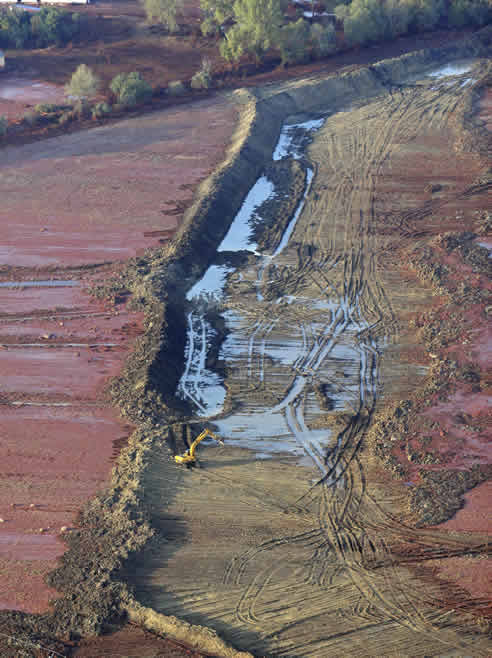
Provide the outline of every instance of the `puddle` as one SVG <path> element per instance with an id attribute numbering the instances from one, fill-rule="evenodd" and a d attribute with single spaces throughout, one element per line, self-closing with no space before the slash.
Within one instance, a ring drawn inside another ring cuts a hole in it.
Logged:
<path id="1" fill-rule="evenodd" d="M 228 444 L 249 448 L 261 459 L 284 453 L 301 458 L 308 458 L 324 476 L 332 469 L 330 454 L 335 448 L 330 428 L 316 428 L 317 421 L 329 411 L 346 411 L 357 413 L 366 404 L 371 404 L 376 394 L 378 348 L 370 335 L 369 324 L 361 315 L 357 295 L 338 295 L 331 282 L 313 294 L 285 295 L 271 302 L 265 301 L 260 288 L 272 282 L 263 279 L 264 273 L 288 247 L 312 184 L 314 173 L 308 168 L 304 195 L 272 255 L 261 253 L 252 239 L 251 221 L 258 206 L 275 193 L 274 185 L 263 175 L 252 187 L 219 248 L 219 252 L 246 250 L 258 255 L 256 261 L 238 269 L 213 264 L 185 296 L 192 306 L 187 319 L 188 324 L 184 371 L 176 395 L 193 402 L 199 416 L 208 417 Z M 227 365 L 227 379 L 232 400 L 240 403 L 240 408 L 227 417 L 220 418 L 226 396 L 226 389 L 220 377 L 206 368 L 207 357 L 216 333 L 205 317 L 204 303 L 221 303 L 221 314 L 228 331 L 220 348 L 219 360 Z M 300 158 L 309 133 L 322 127 L 324 118 L 284 126 L 273 154 L 275 161 L 287 156 Z M 245 285 L 240 299 L 225 292 L 226 278 L 233 273 L 234 283 Z M 282 255 L 282 268 L 290 269 L 290 265 Z M 327 400 L 323 403 L 320 397 L 326 389 Z"/>
<path id="2" fill-rule="evenodd" d="M 204 275 L 187 293 L 186 298 L 189 301 L 196 300 L 202 297 L 212 298 L 217 300 L 222 298 L 225 285 L 228 274 L 234 271 L 234 268 L 223 265 L 212 265 L 207 270 Z"/>
<path id="3" fill-rule="evenodd" d="M 465 60 L 465 61 L 449 63 L 439 68 L 426 73 L 426 77 L 441 78 L 445 78 L 445 77 L 461 75 L 468 72 L 473 68 L 474 64 L 474 60 Z"/>
<path id="4" fill-rule="evenodd" d="M 32 281 L 12 281 L 0 282 L 0 287 L 13 288 L 40 287 L 72 287 L 81 285 L 79 281 L 69 280 L 40 280 L 36 281 L 30 280 Z"/>
<path id="5" fill-rule="evenodd" d="M 281 132 L 280 136 L 272 157 L 273 160 L 279 160 L 285 157 L 292 157 L 298 159 L 303 156 L 303 148 L 302 144 L 309 133 L 319 130 L 325 122 L 325 118 L 306 121 L 295 124 L 288 124 L 283 126 Z"/>
<path id="6" fill-rule="evenodd" d="M 28 5 L 20 3 L 16 3 L 18 4 L 12 5 L 11 6 L 17 10 L 18 10 L 22 9 L 23 11 L 32 12 L 37 12 L 41 11 L 41 7 L 31 6 L 33 5 Z M 32 85 L 35 86 L 37 85 Z"/>
<path id="7" fill-rule="evenodd" d="M 215 337 L 216 332 L 201 312 L 189 312 L 187 319 L 187 341 L 185 351 L 185 369 L 179 383 L 177 393 L 180 398 L 191 400 L 198 409 L 198 416 L 209 416 L 219 413 L 224 403 L 226 392 L 220 377 L 215 373 L 206 368 L 207 354 Z"/>
<path id="8" fill-rule="evenodd" d="M 492 258 L 492 242 L 478 241 L 480 242 L 477 242 L 478 245 L 485 248 L 489 251 L 489 258 Z"/>
<path id="9" fill-rule="evenodd" d="M 280 254 L 286 247 L 295 228 L 298 219 L 304 207 L 306 198 L 309 192 L 314 174 L 312 170 L 308 168 L 307 174 L 306 187 L 304 195 L 295 213 L 283 234 L 279 244 L 273 254 L 272 258 L 274 258 Z"/>
<path id="10" fill-rule="evenodd" d="M 245 250 L 256 253 L 257 248 L 257 244 L 252 241 L 252 220 L 255 214 L 255 210 L 269 198 L 274 194 L 274 185 L 265 176 L 261 176 L 257 181 L 248 194 L 240 210 L 236 216 L 227 234 L 218 248 L 218 252 L 229 251 L 235 252 Z"/>

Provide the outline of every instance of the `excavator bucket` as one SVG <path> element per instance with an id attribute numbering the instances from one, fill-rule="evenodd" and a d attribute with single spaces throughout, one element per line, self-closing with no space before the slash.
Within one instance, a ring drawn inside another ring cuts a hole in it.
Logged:
<path id="1" fill-rule="evenodd" d="M 204 438 L 210 437 L 217 441 L 219 444 L 224 445 L 223 439 L 214 434 L 211 430 L 205 428 L 193 442 L 188 450 L 182 455 L 176 455 L 175 458 L 176 463 L 181 464 L 192 465 L 196 464 L 196 459 L 195 452 L 198 445 Z"/>

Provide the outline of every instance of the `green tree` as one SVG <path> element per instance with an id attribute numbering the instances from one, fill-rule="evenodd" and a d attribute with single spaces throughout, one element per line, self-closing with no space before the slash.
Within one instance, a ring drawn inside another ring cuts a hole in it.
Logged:
<path id="1" fill-rule="evenodd" d="M 435 29 L 442 17 L 446 16 L 446 0 L 404 0 L 408 6 L 410 17 L 409 30 L 419 32 Z"/>
<path id="2" fill-rule="evenodd" d="M 80 14 L 70 14 L 55 7 L 43 7 L 40 11 L 31 17 L 31 24 L 32 38 L 36 47 L 45 47 L 55 43 L 58 46 L 62 46 L 72 40 L 80 31 Z"/>
<path id="3" fill-rule="evenodd" d="M 177 15 L 182 6 L 182 0 L 143 0 L 143 4 L 148 22 L 154 24 L 162 24 L 172 33 L 178 31 Z"/>
<path id="4" fill-rule="evenodd" d="M 87 65 L 81 63 L 73 74 L 69 83 L 65 87 L 65 92 L 67 96 L 73 97 L 79 100 L 83 100 L 88 99 L 96 95 L 100 82 L 98 78 Z"/>
<path id="5" fill-rule="evenodd" d="M 486 24 L 492 20 L 492 3 L 488 0 L 452 0 L 449 7 L 448 20 L 449 24 L 453 26 L 460 27 L 467 25 L 481 26 Z"/>
<path id="6" fill-rule="evenodd" d="M 335 7 L 334 12 L 336 16 L 339 21 L 344 22 L 346 18 L 350 17 L 350 7 L 345 4 L 340 4 Z"/>
<path id="7" fill-rule="evenodd" d="M 389 36 L 395 38 L 408 32 L 411 19 L 411 11 L 409 5 L 401 0 L 386 0 L 386 4 L 385 6 L 388 22 Z"/>
<path id="8" fill-rule="evenodd" d="M 228 30 L 220 47 L 221 54 L 228 60 L 237 60 L 245 53 L 254 55 L 256 62 L 260 61 L 265 52 L 278 42 L 279 32 L 284 20 L 284 0 L 235 0 L 233 7 L 233 13 L 236 24 Z"/>
<path id="9" fill-rule="evenodd" d="M 229 0 L 200 0 L 200 6 L 204 16 L 201 26 L 202 33 L 206 35 L 217 33 L 222 25 L 233 18 L 233 3 Z"/>
<path id="10" fill-rule="evenodd" d="M 308 45 L 309 37 L 309 26 L 302 17 L 295 22 L 283 26 L 279 32 L 279 47 L 283 66 L 284 65 L 306 62 L 309 57 Z"/>
<path id="11" fill-rule="evenodd" d="M 152 88 L 150 84 L 142 78 L 138 72 L 132 72 L 130 73 L 121 73 L 114 77 L 110 84 L 110 89 L 117 97 L 120 104 L 129 107 L 146 101 L 150 99 L 152 95 Z"/>
<path id="12" fill-rule="evenodd" d="M 7 48 L 9 47 L 16 48 L 23 48 L 27 46 L 31 38 L 31 34 L 30 17 L 27 12 L 16 10 L 18 9 L 2 9 L 0 12 L 0 46 Z"/>
<path id="13" fill-rule="evenodd" d="M 324 57 L 336 50 L 336 39 L 335 30 L 332 25 L 323 26 L 319 24 L 313 24 L 311 27 L 311 39 L 313 51 L 313 55 L 316 57 Z"/>
<path id="14" fill-rule="evenodd" d="M 353 0 L 352 4 L 348 8 L 349 12 L 344 19 L 344 33 L 347 43 L 351 45 L 360 44 L 365 44 L 378 41 L 390 37 L 390 27 L 387 15 L 385 11 L 385 6 L 378 0 Z"/>

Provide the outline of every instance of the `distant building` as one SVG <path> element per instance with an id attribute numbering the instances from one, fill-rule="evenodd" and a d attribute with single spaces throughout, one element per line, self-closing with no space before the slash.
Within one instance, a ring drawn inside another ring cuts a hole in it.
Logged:
<path id="1" fill-rule="evenodd" d="M 0 5 L 8 5 L 12 9 L 23 9 L 27 11 L 37 11 L 44 5 L 73 4 L 89 4 L 91 0 L 23 0 L 21 3 L 21 0 L 0 0 Z M 38 7 L 34 9 L 33 5 Z"/>

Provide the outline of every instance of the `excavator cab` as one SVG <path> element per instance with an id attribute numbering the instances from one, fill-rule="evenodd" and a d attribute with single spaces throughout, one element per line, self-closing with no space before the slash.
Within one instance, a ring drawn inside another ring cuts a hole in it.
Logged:
<path id="1" fill-rule="evenodd" d="M 222 445 L 224 445 L 224 441 L 210 430 L 205 428 L 193 442 L 187 451 L 182 455 L 176 455 L 175 458 L 176 463 L 183 464 L 191 466 L 196 465 L 197 462 L 195 454 L 196 449 L 199 443 L 205 438 L 210 437 L 214 439 Z"/>

